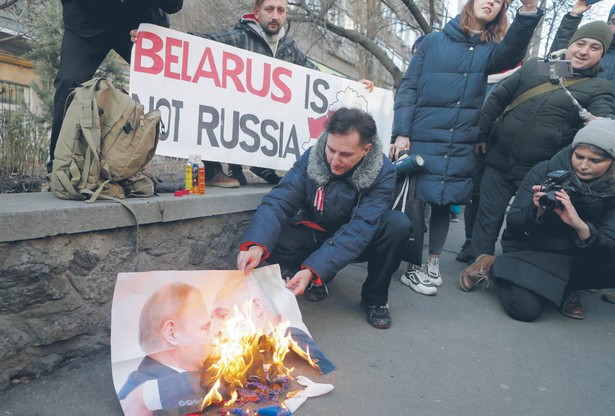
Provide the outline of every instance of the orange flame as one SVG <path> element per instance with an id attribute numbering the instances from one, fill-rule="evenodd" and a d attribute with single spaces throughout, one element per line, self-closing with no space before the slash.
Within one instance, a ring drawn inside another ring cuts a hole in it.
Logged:
<path id="1" fill-rule="evenodd" d="M 284 376 L 290 377 L 293 370 L 285 367 L 283 362 L 291 347 L 299 355 L 314 367 L 318 368 L 309 355 L 309 351 L 303 351 L 290 335 L 285 335 L 290 324 L 288 320 L 274 327 L 270 322 L 268 334 L 258 329 L 251 318 L 251 300 L 243 304 L 243 313 L 235 306 L 233 316 L 223 322 L 222 330 L 216 340 L 215 351 L 210 359 L 214 362 L 206 370 L 203 379 L 205 385 L 212 386 L 202 402 L 202 409 L 214 403 L 222 403 L 226 397 L 225 407 L 231 406 L 237 400 L 238 396 L 236 389 L 244 387 L 249 380 L 257 379 L 264 384 Z"/>

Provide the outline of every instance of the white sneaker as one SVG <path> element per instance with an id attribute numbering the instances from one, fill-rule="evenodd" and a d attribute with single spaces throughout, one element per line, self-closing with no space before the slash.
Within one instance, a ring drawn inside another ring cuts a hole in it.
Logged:
<path id="1" fill-rule="evenodd" d="M 439 269 L 439 259 L 429 257 L 427 265 L 427 274 L 434 286 L 438 287 L 442 285 L 442 280 L 441 275 Z"/>
<path id="2" fill-rule="evenodd" d="M 402 275 L 400 279 L 402 283 L 408 286 L 413 290 L 421 294 L 432 296 L 437 294 L 437 289 L 424 271 L 424 266 L 418 266 L 411 264 L 409 264 L 407 271 Z"/>

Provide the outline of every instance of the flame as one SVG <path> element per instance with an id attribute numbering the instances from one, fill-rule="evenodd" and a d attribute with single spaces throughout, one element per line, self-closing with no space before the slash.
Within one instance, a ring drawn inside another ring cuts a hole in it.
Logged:
<path id="1" fill-rule="evenodd" d="M 225 408 L 233 405 L 238 399 L 238 389 L 244 388 L 249 381 L 258 381 L 266 384 L 275 383 L 285 378 L 291 378 L 292 368 L 285 367 L 284 360 L 291 348 L 311 365 L 318 368 L 309 355 L 309 351 L 303 351 L 287 332 L 290 323 L 286 321 L 274 326 L 269 322 L 269 332 L 258 329 L 251 317 L 251 300 L 244 304 L 241 312 L 235 304 L 234 314 L 223 322 L 221 331 L 215 342 L 215 351 L 205 364 L 205 370 L 202 380 L 204 385 L 212 387 L 202 401 L 201 409 L 205 409 L 208 405 L 224 403 Z"/>

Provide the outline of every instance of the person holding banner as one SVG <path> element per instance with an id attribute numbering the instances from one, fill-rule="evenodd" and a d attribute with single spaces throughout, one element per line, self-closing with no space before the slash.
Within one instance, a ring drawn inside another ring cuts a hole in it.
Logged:
<path id="1" fill-rule="evenodd" d="M 54 82 L 55 89 L 49 160 L 46 171 L 51 172 L 55 149 L 63 120 L 66 101 L 70 92 L 75 88 L 92 77 L 109 52 L 114 49 L 127 63 L 131 61 L 132 40 L 130 31 L 141 23 L 151 23 L 169 28 L 170 24 L 167 13 L 172 14 L 178 12 L 183 6 L 183 0 L 130 0 L 62 0 L 64 32 L 60 54 L 60 66 Z"/>
<path id="2" fill-rule="evenodd" d="M 286 32 L 285 26 L 288 14 L 288 7 L 287 0 L 255 0 L 252 13 L 243 15 L 233 30 L 228 30 L 215 33 L 207 32 L 189 32 L 193 35 L 209 39 L 239 48 L 275 58 L 311 69 L 318 70 L 317 66 L 308 59 L 307 55 L 300 50 L 295 42 Z M 205 161 L 206 181 L 209 186 L 232 188 L 247 184 L 247 180 L 245 176 L 241 165 L 229 164 L 229 174 L 225 174 L 219 162 Z M 268 168 L 253 167 L 249 170 L 270 184 L 276 184 L 281 180 L 274 170 Z M 360 80 L 369 91 L 373 91 L 373 82 L 368 80 Z"/>
<path id="3" fill-rule="evenodd" d="M 371 115 L 361 110 L 343 107 L 332 113 L 325 130 L 314 145 L 308 149 L 271 191 L 264 196 L 242 241 L 236 265 L 247 274 L 266 259 L 268 263 L 279 263 L 287 280 L 286 287 L 296 295 L 304 294 L 308 301 L 321 301 L 328 296 L 327 283 L 331 282 L 338 271 L 350 263 L 368 261 L 368 274 L 361 291 L 361 304 L 367 312 L 367 321 L 376 328 L 389 328 L 392 322 L 387 300 L 391 276 L 399 267 L 404 249 L 411 231 L 411 224 L 405 214 L 391 209 L 394 195 L 396 176 L 392 164 L 383 153 L 375 122 Z"/>
<path id="4" fill-rule="evenodd" d="M 537 0 L 523 0 L 514 21 L 508 30 L 507 18 L 508 0 L 469 0 L 458 16 L 448 23 L 442 31 L 428 34 L 413 57 L 399 87 L 395 101 L 390 157 L 396 159 L 401 151 L 409 150 L 424 157 L 425 163 L 423 171 L 417 174 L 416 198 L 431 204 L 429 257 L 426 265 L 409 264 L 406 272 L 401 278 L 402 283 L 421 294 L 435 295 L 442 280 L 439 268 L 439 258 L 448 233 L 450 205 L 467 203 L 470 198 L 474 156 L 473 152 L 478 130 L 478 117 L 486 93 L 487 75 L 515 67 L 525 54 L 529 42 L 543 14 L 536 6 Z"/>
<path id="5" fill-rule="evenodd" d="M 285 25 L 288 13 L 287 0 L 255 0 L 252 12 L 242 16 L 234 29 L 215 33 L 203 32 L 190 32 L 190 34 L 202 37 L 247 50 L 313 69 L 318 69 L 298 47 L 293 39 L 286 34 Z M 228 188 L 232 188 L 247 184 L 247 180 L 245 176 L 241 165 L 229 164 L 229 174 L 225 175 L 220 162 L 205 161 L 206 183 L 210 186 Z M 273 169 L 255 167 L 249 169 L 270 184 L 276 184 L 281 180 Z"/>

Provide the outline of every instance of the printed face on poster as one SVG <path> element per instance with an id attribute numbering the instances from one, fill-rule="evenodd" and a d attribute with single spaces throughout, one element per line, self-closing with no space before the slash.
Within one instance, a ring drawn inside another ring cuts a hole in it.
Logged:
<path id="1" fill-rule="evenodd" d="M 195 36 L 149 24 L 139 26 L 139 39 L 133 50 L 130 78 L 130 92 L 134 99 L 142 103 L 147 111 L 157 108 L 161 110 L 164 129 L 156 154 L 185 158 L 192 154 L 201 154 L 201 159 L 286 170 L 319 138 L 331 113 L 341 107 L 362 108 L 374 117 L 384 149 L 388 149 L 392 121 L 393 93 L 377 87 L 371 93 L 359 82 L 320 72 Z"/>
<path id="2" fill-rule="evenodd" d="M 141 414 L 133 409 L 136 403 L 151 410 L 190 409 L 199 407 L 207 390 L 202 388 L 202 373 L 211 363 L 211 357 L 216 355 L 216 341 L 228 320 L 239 317 L 249 319 L 257 330 L 268 333 L 280 325 L 287 330 L 303 351 L 308 351 L 319 364 L 322 373 L 330 372 L 335 368 L 318 349 L 302 319 L 296 298 L 283 284 L 278 264 L 256 269 L 247 276 L 241 271 L 158 271 L 134 273 L 119 273 L 116 284 L 112 307 L 111 338 L 111 355 L 113 379 L 118 398 L 126 414 Z"/>

